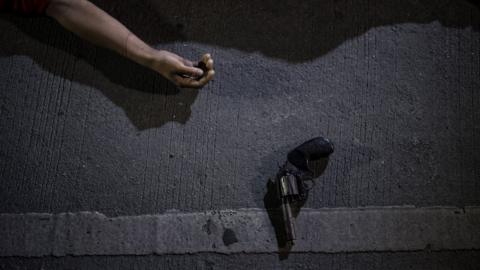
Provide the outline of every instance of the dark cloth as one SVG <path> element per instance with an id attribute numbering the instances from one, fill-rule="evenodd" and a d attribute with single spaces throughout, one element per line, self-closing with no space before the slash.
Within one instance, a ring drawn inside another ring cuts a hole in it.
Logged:
<path id="1" fill-rule="evenodd" d="M 47 7 L 50 1 L 51 0 L 0 0 L 0 11 L 5 12 L 12 12 L 20 14 L 29 15 L 37 15 L 44 14 Z"/>

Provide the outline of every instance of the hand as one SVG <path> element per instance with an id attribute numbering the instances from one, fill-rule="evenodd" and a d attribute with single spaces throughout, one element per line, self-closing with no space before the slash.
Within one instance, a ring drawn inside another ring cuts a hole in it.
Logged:
<path id="1" fill-rule="evenodd" d="M 201 88 L 212 79 L 214 75 L 213 60 L 209 54 L 204 55 L 199 63 L 203 61 L 203 64 L 198 64 L 194 65 L 191 61 L 185 59 L 171 52 L 159 50 L 155 52 L 150 67 L 155 71 L 159 73 L 164 77 L 179 87 L 186 88 Z"/>

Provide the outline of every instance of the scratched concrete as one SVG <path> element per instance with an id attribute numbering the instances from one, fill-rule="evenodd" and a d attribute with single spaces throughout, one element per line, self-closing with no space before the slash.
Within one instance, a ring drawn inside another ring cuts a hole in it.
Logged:
<path id="1" fill-rule="evenodd" d="M 235 270 L 252 269 L 316 269 L 347 270 L 366 269 L 373 270 L 396 269 L 401 270 L 405 269 L 420 270 L 430 269 L 447 270 L 453 269 L 472 270 L 477 270 L 480 263 L 480 252 L 474 251 L 455 252 L 451 251 L 435 252 L 423 251 L 421 252 L 381 253 L 320 254 L 292 254 L 289 260 L 281 261 L 273 254 L 256 254 L 253 260 L 251 255 L 242 254 L 230 255 L 224 255 L 212 253 L 199 254 L 188 256 L 171 255 L 161 256 L 106 256 L 64 257 L 58 258 L 54 257 L 36 258 L 7 258 L 0 260 L 0 269 L 84 269 L 88 270 L 119 269 L 183 269 L 218 270 L 231 269 Z"/>
<path id="2" fill-rule="evenodd" d="M 190 213 L 172 212 L 159 215 L 152 215 L 109 217 L 97 212 L 62 213 L 57 215 L 33 213 L 21 214 L 0 214 L 0 257 L 16 256 L 29 257 L 53 256 L 116 255 L 126 255 L 218 253 L 229 254 L 243 253 L 250 254 L 273 253 L 278 252 L 278 241 L 271 225 L 267 211 L 260 209 L 241 209 Z M 331 253 L 395 251 L 421 251 L 425 249 L 432 251 L 459 250 L 480 250 L 480 207 L 448 208 L 381 207 L 383 208 L 344 208 L 304 209 L 296 220 L 296 239 L 290 253 Z"/>
<path id="3" fill-rule="evenodd" d="M 211 1 L 204 3 L 182 1 L 101 1 L 100 5 L 158 48 L 168 49 L 192 59 L 208 50 L 216 60 L 216 80 L 200 91 L 179 90 L 155 74 L 102 49 L 96 48 L 66 32 L 49 18 L 24 18 L 0 14 L 0 213 L 98 211 L 112 216 L 161 213 L 169 209 L 188 211 L 263 207 L 266 180 L 275 174 L 289 149 L 309 138 L 320 135 L 330 138 L 337 146 L 328 168 L 317 182 L 305 207 L 356 207 L 368 205 L 446 205 L 459 206 L 480 204 L 480 120 L 480 9 L 469 1 L 428 0 L 406 1 L 363 0 L 359 1 L 255 1 Z"/>

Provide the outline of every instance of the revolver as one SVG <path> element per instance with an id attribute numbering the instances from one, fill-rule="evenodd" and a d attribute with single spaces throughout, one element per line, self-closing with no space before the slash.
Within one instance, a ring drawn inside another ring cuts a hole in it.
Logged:
<path id="1" fill-rule="evenodd" d="M 303 205 L 308 197 L 308 191 L 312 186 L 307 184 L 310 180 L 312 184 L 316 177 L 314 168 L 312 162 L 323 159 L 327 160 L 328 156 L 334 151 L 333 145 L 329 140 L 322 137 L 317 137 L 305 142 L 288 153 L 287 160 L 284 165 L 280 167 L 279 171 L 275 179 L 276 193 L 277 200 L 280 204 L 282 218 L 285 230 L 285 241 L 293 245 L 296 238 L 294 218 L 292 207 L 299 209 L 299 205 Z"/>

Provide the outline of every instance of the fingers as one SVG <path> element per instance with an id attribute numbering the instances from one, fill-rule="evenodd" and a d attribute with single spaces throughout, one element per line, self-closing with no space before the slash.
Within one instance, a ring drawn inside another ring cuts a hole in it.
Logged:
<path id="1" fill-rule="evenodd" d="M 215 73 L 213 70 L 209 70 L 206 75 L 205 75 L 199 79 L 192 78 L 188 77 L 183 77 L 180 75 L 175 75 L 174 78 L 174 83 L 178 86 L 184 88 L 200 88 L 202 87 L 210 81 L 213 77 Z"/>
<path id="2" fill-rule="evenodd" d="M 201 62 L 205 63 L 207 70 L 213 70 L 213 60 L 210 54 L 208 53 L 202 56 Z"/>
<path id="3" fill-rule="evenodd" d="M 213 64 L 213 62 L 214 64 L 213 59 L 209 59 L 206 63 L 206 66 L 208 70 L 212 70 L 214 69 Z"/>
<path id="4" fill-rule="evenodd" d="M 191 67 L 193 67 L 194 66 L 192 62 L 186 59 L 182 58 L 181 57 L 181 62 L 185 65 Z"/>
<path id="5" fill-rule="evenodd" d="M 211 56 L 208 52 L 206 55 L 205 53 L 202 57 L 201 61 L 205 63 L 205 65 L 210 58 L 211 60 Z"/>
<path id="6" fill-rule="evenodd" d="M 181 59 L 182 65 L 178 66 L 175 72 L 172 76 L 172 81 L 178 86 L 184 88 L 200 88 L 207 84 L 213 78 L 215 73 L 213 63 L 213 59 L 209 53 L 203 55 L 199 64 L 193 65 L 193 63 L 185 59 Z"/>
<path id="7" fill-rule="evenodd" d="M 181 65 L 177 67 L 177 71 L 176 72 L 180 75 L 186 75 L 187 77 L 198 78 L 196 77 L 201 77 L 204 73 L 202 69 L 196 67 L 183 65 Z"/>
<path id="8" fill-rule="evenodd" d="M 200 60 L 195 66 L 200 68 L 205 71 L 203 72 L 213 69 L 213 59 L 212 59 L 210 54 L 204 54 Z"/>
<path id="9" fill-rule="evenodd" d="M 209 69 L 206 74 L 207 75 L 205 75 L 198 80 L 197 81 L 199 84 L 203 86 L 204 85 L 207 83 L 211 80 L 212 80 L 215 74 L 215 71 L 213 69 Z"/>

